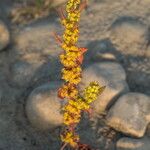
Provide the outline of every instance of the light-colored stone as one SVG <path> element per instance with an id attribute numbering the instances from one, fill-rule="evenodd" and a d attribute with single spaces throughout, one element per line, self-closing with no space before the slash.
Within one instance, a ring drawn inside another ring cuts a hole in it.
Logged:
<path id="1" fill-rule="evenodd" d="M 52 7 L 56 7 L 60 5 L 65 3 L 66 2 L 68 1 L 66 0 L 50 0 L 52 1 L 51 5 Z M 47 1 L 48 1 L 49 0 L 47 0 Z"/>
<path id="2" fill-rule="evenodd" d="M 135 137 L 142 137 L 144 134 L 146 130 L 147 126 L 150 121 L 150 98 L 147 96 L 143 94 L 139 93 L 131 93 L 133 92 L 126 94 L 119 98 L 112 108 L 109 110 L 106 120 L 107 118 L 107 124 L 113 128 L 125 134 L 128 134 Z"/>
<path id="3" fill-rule="evenodd" d="M 140 48 L 140 46 L 145 44 L 146 40 L 147 28 L 145 24 L 141 21 L 138 20 L 138 19 L 130 17 L 123 17 L 119 18 L 112 24 L 110 32 L 110 37 L 113 43 L 114 44 L 116 45 L 118 49 L 120 49 L 124 50 L 128 48 L 128 49 L 130 48 L 131 49 L 130 53 L 134 53 L 134 51 Z M 129 47 L 126 47 L 127 46 Z"/>
<path id="4" fill-rule="evenodd" d="M 35 52 L 37 53 L 42 52 L 44 54 L 50 54 L 51 50 L 51 45 L 48 43 L 52 42 L 50 38 L 49 37 L 53 36 L 51 35 L 51 31 L 55 29 L 53 27 L 50 23 L 49 27 L 48 25 L 41 26 L 43 25 L 41 25 L 33 27 L 27 27 L 25 28 L 20 32 L 16 35 L 14 36 L 14 40 L 16 48 L 18 49 L 18 53 L 23 54 L 27 54 Z"/>
<path id="5" fill-rule="evenodd" d="M 10 41 L 10 34 L 6 25 L 1 21 L 0 22 L 0 51 L 4 49 L 9 43 Z"/>
<path id="6" fill-rule="evenodd" d="M 113 54 L 109 53 L 104 53 L 104 55 L 103 53 L 101 57 L 104 59 L 111 60 L 116 60 L 116 58 Z"/>
<path id="7" fill-rule="evenodd" d="M 101 60 L 112 61 L 116 61 L 116 59 L 115 55 L 114 55 L 111 53 L 99 53 L 97 52 L 93 58 L 92 56 L 92 60 L 98 61 Z"/>
<path id="8" fill-rule="evenodd" d="M 100 61 L 115 61 L 117 60 L 115 51 L 116 51 L 115 47 L 114 46 L 109 39 L 103 39 L 105 40 L 95 41 L 91 42 L 91 43 L 88 48 L 90 49 L 87 52 L 87 56 L 85 55 L 87 57 L 84 58 L 88 57 L 87 59 L 91 59 L 93 61 L 97 61 L 95 62 Z"/>
<path id="9" fill-rule="evenodd" d="M 52 31 L 56 30 L 57 26 L 54 22 L 54 24 L 47 22 L 45 24 L 37 25 L 33 27 L 26 27 L 21 30 L 22 31 L 15 35 L 14 36 L 14 44 L 17 50 L 17 54 L 21 55 L 23 60 L 30 62 L 34 60 L 37 62 L 42 60 L 46 60 L 49 61 L 49 56 L 58 57 L 58 56 L 62 51 L 63 50 L 59 47 L 58 47 L 57 43 L 54 38 L 52 34 Z M 16 49 L 14 52 L 15 53 Z M 50 44 L 51 43 L 53 44 Z"/>
<path id="10" fill-rule="evenodd" d="M 96 63 L 90 66 L 82 72 L 82 82 L 80 86 L 80 89 L 84 89 L 85 87 L 89 85 L 90 82 L 94 81 L 98 81 L 101 87 L 102 86 L 106 86 L 106 88 L 104 92 L 99 96 L 97 100 L 93 102 L 94 112 L 95 112 L 99 114 L 105 110 L 108 106 L 109 104 L 113 103 L 113 102 L 117 96 L 118 97 L 121 93 L 122 94 L 129 91 L 128 86 L 126 82 L 126 75 L 124 70 L 120 64 L 116 63 L 108 62 L 104 62 L 106 63 Z"/>
<path id="11" fill-rule="evenodd" d="M 26 103 L 26 107 L 25 108 L 28 119 L 30 121 L 31 125 L 38 129 L 43 130 L 51 130 L 59 126 L 63 123 L 63 118 L 61 112 L 60 114 L 61 108 L 61 104 L 60 100 L 57 96 L 57 90 L 60 85 L 60 82 L 50 82 L 50 83 L 42 85 L 33 90 L 31 94 L 29 96 Z"/>
<path id="12" fill-rule="evenodd" d="M 139 21 L 131 18 L 127 18 L 127 17 L 125 18 L 120 18 L 114 22 L 114 24 L 112 26 L 112 36 L 113 36 L 118 40 L 126 42 L 130 44 L 133 42 L 138 42 L 142 39 L 141 38 L 145 33 L 146 32 L 145 29 L 144 25 Z"/>
<path id="13" fill-rule="evenodd" d="M 150 148 L 150 139 L 146 137 L 141 139 L 126 138 L 121 138 L 117 143 L 117 150 L 149 150 Z"/>

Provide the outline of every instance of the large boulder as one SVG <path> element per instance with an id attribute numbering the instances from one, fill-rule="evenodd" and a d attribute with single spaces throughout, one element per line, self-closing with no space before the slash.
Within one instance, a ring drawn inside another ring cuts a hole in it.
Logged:
<path id="1" fill-rule="evenodd" d="M 106 118 L 107 120 L 107 124 L 116 130 L 117 130 L 125 134 L 127 134 L 136 137 L 142 137 L 144 134 L 146 130 L 147 126 L 150 121 L 150 98 L 147 96 L 143 94 L 139 93 L 131 93 L 133 92 L 126 94 L 119 98 L 112 108 L 110 109 Z"/>
<path id="2" fill-rule="evenodd" d="M 63 115 L 60 113 L 61 109 L 61 104 L 60 100 L 57 96 L 57 90 L 60 85 L 60 82 L 50 82 L 50 83 L 42 85 L 33 90 L 31 94 L 29 96 L 26 103 L 26 107 L 25 108 L 28 119 L 30 121 L 31 125 L 40 130 L 51 130 L 59 126 L 63 123 Z"/>
<path id="3" fill-rule="evenodd" d="M 99 114 L 104 111 L 106 110 L 106 108 L 114 102 L 116 98 L 117 97 L 122 94 L 128 92 L 128 86 L 126 82 L 126 75 L 124 70 L 120 64 L 111 62 L 107 62 L 103 63 L 96 63 L 83 70 L 82 77 L 82 81 L 80 85 L 80 89 L 84 89 L 85 87 L 89 85 L 90 82 L 94 81 L 98 81 L 101 87 L 102 86 L 106 86 L 106 88 L 104 92 L 99 96 L 97 100 L 93 102 L 93 105 L 95 114 Z"/>
<path id="4" fill-rule="evenodd" d="M 11 74 L 10 72 L 11 77 L 10 79 L 12 84 L 16 85 L 18 87 L 26 87 L 31 83 L 41 80 L 49 79 L 54 80 L 62 78 L 60 77 L 61 65 L 58 56 L 60 54 L 61 50 L 56 44 L 52 45 L 49 44 L 54 42 L 54 38 L 48 38 L 52 36 L 50 31 L 54 29 L 54 25 L 38 25 L 40 26 L 31 27 L 27 27 L 25 28 L 20 32 L 14 36 L 14 43 L 15 48 L 11 49 L 10 54 L 11 55 L 18 60 L 13 61 L 15 60 L 13 59 L 11 65 L 10 63 L 10 68 Z"/>
<path id="5" fill-rule="evenodd" d="M 5 49 L 8 44 L 9 44 L 10 40 L 10 34 L 8 29 L 6 25 L 0 20 L 0 51 L 4 49 L 4 47 Z"/>
<path id="6" fill-rule="evenodd" d="M 55 44 L 53 45 L 56 47 L 52 47 L 52 44 L 49 43 L 54 43 L 54 37 L 53 39 L 52 35 L 51 31 L 55 30 L 56 25 L 54 24 L 48 23 L 50 24 L 40 25 L 36 25 L 33 27 L 26 27 L 19 32 L 18 34 L 14 35 L 14 42 L 15 46 L 18 50 L 18 53 L 22 55 L 26 55 L 30 54 L 34 55 L 32 54 L 37 53 L 35 54 L 39 53 L 44 55 L 51 55 L 55 56 L 59 53 L 61 52 L 61 48 L 57 48 L 59 47 Z M 51 36 L 52 38 L 50 38 Z"/>
<path id="7" fill-rule="evenodd" d="M 124 137 L 126 138 L 121 138 L 117 143 L 117 150 L 149 150 L 150 148 L 150 141 L 149 143 L 150 139 L 146 137 L 141 139 L 136 139 L 130 138 Z"/>
<path id="8" fill-rule="evenodd" d="M 110 28 L 110 37 L 112 42 L 116 47 L 117 49 L 121 50 L 125 53 L 131 54 L 135 54 L 135 52 L 140 54 L 141 50 L 141 48 L 147 41 L 147 36 L 148 30 L 146 25 L 141 21 L 137 18 L 129 16 L 122 16 L 124 17 L 120 17 L 115 20 Z"/>

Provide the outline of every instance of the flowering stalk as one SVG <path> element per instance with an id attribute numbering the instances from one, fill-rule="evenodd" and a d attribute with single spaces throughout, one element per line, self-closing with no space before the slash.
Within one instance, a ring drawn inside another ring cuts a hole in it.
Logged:
<path id="1" fill-rule="evenodd" d="M 80 83 L 81 79 L 81 70 L 82 72 L 81 66 L 83 59 L 83 54 L 88 50 L 85 48 L 81 48 L 77 47 L 76 43 L 77 43 L 79 35 L 79 26 L 80 14 L 83 9 L 86 5 L 86 1 L 82 2 L 80 1 L 82 0 L 68 0 L 68 2 L 66 6 L 66 11 L 67 15 L 66 17 L 62 9 L 59 10 L 59 12 L 61 20 L 61 24 L 64 26 L 65 30 L 62 38 L 56 34 L 54 34 L 56 39 L 61 47 L 64 49 L 64 53 L 60 55 L 60 60 L 64 67 L 61 71 L 62 73 L 62 77 L 66 82 L 58 91 L 58 96 L 62 99 L 66 99 L 68 103 L 64 106 L 63 111 L 64 112 L 63 116 L 63 120 L 66 127 L 66 129 L 61 135 L 61 139 L 64 144 L 61 149 L 62 150 L 63 150 L 66 145 L 68 144 L 73 148 L 79 149 L 82 145 L 86 145 L 79 142 L 79 137 L 75 132 L 75 128 L 79 122 L 81 118 L 81 112 L 83 111 L 90 112 L 90 105 L 93 101 L 97 99 L 98 95 L 102 93 L 105 87 L 100 87 L 97 82 L 91 82 L 88 87 L 85 88 L 82 94 L 79 94 L 79 92 L 77 86 Z"/>

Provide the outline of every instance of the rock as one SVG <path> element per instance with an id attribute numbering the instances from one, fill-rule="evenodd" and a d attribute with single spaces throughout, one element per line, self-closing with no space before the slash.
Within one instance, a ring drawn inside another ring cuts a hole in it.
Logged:
<path id="1" fill-rule="evenodd" d="M 149 143 L 150 139 L 146 137 L 141 139 L 126 138 L 125 136 L 125 138 L 121 138 L 117 143 L 117 150 L 149 150 L 150 146 L 150 141 Z"/>
<path id="2" fill-rule="evenodd" d="M 148 96 L 150 93 L 150 89 L 149 91 L 150 85 L 150 76 L 149 72 L 150 68 L 150 60 L 148 57 L 142 60 L 138 59 L 134 59 L 130 60 L 130 64 L 128 66 L 130 67 L 127 67 L 128 77 L 128 83 L 130 83 L 130 88 L 133 90 L 131 91 L 136 91 L 147 94 Z"/>
<path id="3" fill-rule="evenodd" d="M 26 107 L 25 108 L 28 119 L 30 121 L 31 125 L 38 129 L 43 130 L 51 130 L 57 127 L 63 123 L 63 117 L 60 113 L 61 104 L 60 100 L 57 96 L 57 90 L 59 86 L 60 88 L 60 83 L 58 82 L 50 82 L 50 83 L 42 85 L 33 90 L 31 94 L 29 96 L 26 103 Z"/>
<path id="4" fill-rule="evenodd" d="M 51 6 L 54 7 L 56 7 L 68 1 L 66 0 L 56 0 L 54 1 L 52 0 Z M 47 0 L 47 1 L 48 1 L 49 0 Z"/>
<path id="5" fill-rule="evenodd" d="M 42 54 L 49 54 L 51 51 L 51 45 L 48 43 L 52 42 L 50 36 L 51 38 L 51 30 L 54 30 L 53 26 L 50 23 L 49 27 L 48 25 L 41 25 L 33 27 L 27 27 L 25 28 L 20 32 L 14 36 L 15 45 L 18 50 L 18 53 L 23 54 L 27 54 L 35 52 L 37 53 L 42 52 Z"/>
<path id="6" fill-rule="evenodd" d="M 113 43 L 119 48 L 123 50 L 128 48 L 125 46 L 127 46 L 132 49 L 132 53 L 135 49 L 135 48 L 139 48 L 139 46 L 144 45 L 146 41 L 146 36 L 147 28 L 145 24 L 137 19 L 138 18 L 126 17 L 122 17 L 115 20 L 115 21 L 112 25 L 110 29 L 110 38 L 111 38 Z M 132 44 L 133 42 L 134 44 L 134 45 Z"/>
<path id="7" fill-rule="evenodd" d="M 80 89 L 84 89 L 87 85 L 88 86 L 91 81 L 98 81 L 101 87 L 102 86 L 106 86 L 106 88 L 104 92 L 99 96 L 97 100 L 93 102 L 94 112 L 97 114 L 99 114 L 105 110 L 110 104 L 114 102 L 115 98 L 122 94 L 127 92 L 129 90 L 126 81 L 126 75 L 124 70 L 120 64 L 111 62 L 106 62 L 104 63 L 96 63 L 88 67 L 87 69 L 83 70 L 82 77 L 82 81 L 80 85 Z"/>
<path id="8" fill-rule="evenodd" d="M 63 50 L 59 47 L 58 46 L 53 36 L 52 35 L 52 31 L 54 31 L 57 26 L 55 23 L 53 24 L 50 22 L 44 22 L 44 24 L 27 27 L 23 28 L 18 34 L 14 35 L 14 44 L 16 49 L 17 49 L 17 55 L 18 54 L 26 58 L 23 59 L 30 59 L 29 55 L 31 55 L 37 59 L 44 59 L 48 57 L 49 56 L 57 57 L 62 51 Z M 38 58 L 41 56 L 43 56 L 43 58 Z M 15 51 L 12 53 L 15 53 L 16 51 L 15 49 Z M 33 62 L 33 58 L 31 58 L 32 60 Z M 53 44 L 50 44 L 51 43 Z"/>
<path id="9" fill-rule="evenodd" d="M 1 21 L 0 22 L 0 51 L 4 49 L 4 47 L 5 49 L 8 44 L 9 44 L 10 40 L 10 34 L 6 25 Z"/>
<path id="10" fill-rule="evenodd" d="M 112 108 L 110 109 L 106 118 L 107 120 L 107 124 L 116 130 L 117 130 L 125 134 L 127 134 L 136 137 L 142 137 L 144 134 L 146 130 L 147 126 L 150 121 L 150 98 L 147 96 L 143 94 L 139 93 L 134 93 L 130 92 L 132 93 L 128 93 L 119 98 Z"/>
<path id="11" fill-rule="evenodd" d="M 115 52 L 116 50 L 114 46 L 110 40 L 108 39 L 104 39 L 102 40 L 94 41 L 89 44 L 88 47 L 89 50 L 87 52 L 85 56 L 85 60 L 86 58 L 88 62 L 89 60 L 90 58 L 93 61 L 105 61 L 103 60 L 110 61 L 116 61 L 116 56 Z"/>
<path id="12" fill-rule="evenodd" d="M 97 55 L 96 57 L 98 60 L 98 57 L 105 60 L 109 61 L 113 60 L 111 61 L 116 61 L 116 58 L 113 54 L 109 53 L 103 53 L 105 54 Z"/>

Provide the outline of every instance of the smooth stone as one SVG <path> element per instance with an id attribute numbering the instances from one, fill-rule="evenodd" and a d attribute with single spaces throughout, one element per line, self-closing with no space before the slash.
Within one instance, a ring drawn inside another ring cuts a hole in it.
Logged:
<path id="1" fill-rule="evenodd" d="M 63 124 L 63 117 L 61 113 L 60 114 L 61 108 L 61 100 L 57 96 L 57 90 L 60 86 L 60 82 L 50 82 L 50 83 L 42 85 L 33 90 L 29 96 L 26 102 L 25 110 L 26 110 L 27 117 L 30 122 L 32 126 L 40 130 L 52 130 L 57 127 Z"/>
<path id="2" fill-rule="evenodd" d="M 126 82 L 126 74 L 124 70 L 120 64 L 111 62 L 105 62 L 103 63 L 96 63 L 83 70 L 82 76 L 82 80 L 80 85 L 80 89 L 82 90 L 89 85 L 89 83 L 93 81 L 97 81 L 100 85 L 101 86 L 106 86 L 106 87 L 103 93 L 99 96 L 97 100 L 94 101 L 92 105 L 93 105 L 95 114 L 99 114 L 106 110 L 108 106 L 112 104 L 118 96 L 129 91 L 128 86 Z"/>
<path id="3" fill-rule="evenodd" d="M 141 139 L 136 139 L 124 137 L 125 138 L 121 138 L 121 139 L 117 141 L 117 146 L 116 144 L 117 150 L 149 150 L 150 148 L 150 139 L 146 137 L 145 137 Z"/>
<path id="4" fill-rule="evenodd" d="M 115 55 L 114 55 L 110 53 L 106 53 L 102 54 L 98 53 L 95 57 L 94 61 L 95 60 L 102 60 L 100 59 L 104 60 L 111 61 L 116 61 L 116 59 Z"/>
<path id="5" fill-rule="evenodd" d="M 109 111 L 106 118 L 107 125 L 108 125 L 116 130 L 128 135 L 136 137 L 143 137 L 145 133 L 147 126 L 150 121 L 150 98 L 147 96 L 141 93 L 136 93 L 130 92 L 120 97 L 112 107 Z"/>
<path id="6" fill-rule="evenodd" d="M 56 7 L 65 3 L 66 2 L 68 1 L 66 0 L 54 0 L 56 1 L 52 1 L 51 5 L 52 7 Z"/>
<path id="7" fill-rule="evenodd" d="M 136 18 L 128 16 L 122 16 L 124 17 L 117 18 L 114 22 L 110 28 L 110 36 L 109 36 L 112 42 L 116 47 L 117 49 L 121 50 L 126 53 L 130 54 L 134 54 L 138 52 L 140 55 L 141 51 L 141 47 L 146 44 L 148 36 L 147 33 L 148 33 L 148 29 L 147 25 L 146 25 L 141 21 Z"/>

